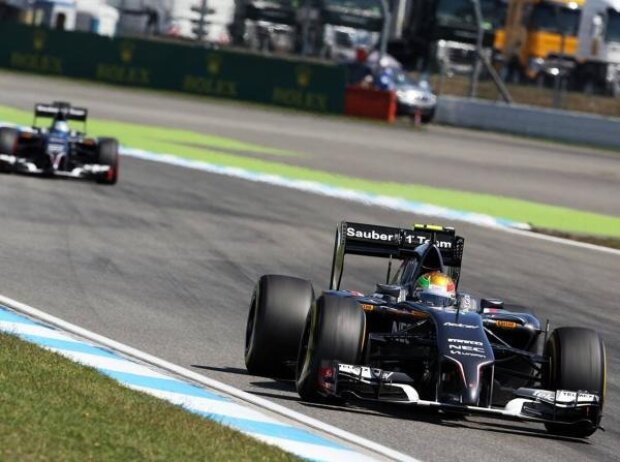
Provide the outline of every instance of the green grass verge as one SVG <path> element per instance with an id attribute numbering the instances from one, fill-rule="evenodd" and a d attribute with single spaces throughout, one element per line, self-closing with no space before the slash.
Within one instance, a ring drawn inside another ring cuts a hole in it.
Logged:
<path id="1" fill-rule="evenodd" d="M 264 444 L 228 428 L 190 413 L 169 403 L 124 387 L 93 369 L 78 365 L 59 355 L 45 350 L 10 335 L 0 334 L 0 446 L 0 460 L 7 461 L 206 461 L 288 461 L 300 460 L 277 448 Z"/>
<path id="2" fill-rule="evenodd" d="M 276 156 L 293 157 L 303 156 L 300 153 L 243 142 L 238 140 L 219 136 L 201 134 L 186 130 L 178 130 L 135 124 L 131 124 L 89 119 L 87 128 L 89 133 L 94 136 L 113 136 L 120 139 L 123 144 L 147 150 L 159 146 L 163 143 L 175 143 L 201 149 L 214 149 L 236 151 Z M 28 126 L 32 124 L 32 113 L 0 105 L 0 120 Z M 134 146 L 133 141 L 139 142 L 152 147 Z M 75 128 L 81 129 L 81 123 L 74 123 Z M 40 119 L 43 124 L 45 119 Z"/>
<path id="3" fill-rule="evenodd" d="M 531 202 L 519 199 L 412 184 L 368 180 L 266 160 L 221 151 L 216 148 L 237 149 L 240 145 L 253 148 L 237 150 L 271 154 L 283 152 L 269 148 L 251 145 L 233 140 L 198 134 L 190 131 L 94 119 L 89 124 L 89 132 L 96 136 L 117 136 L 124 145 L 149 151 L 173 154 L 181 157 L 208 162 L 223 166 L 237 167 L 256 172 L 275 174 L 294 179 L 316 181 L 329 185 L 359 190 L 371 193 L 401 198 L 412 201 L 427 203 L 459 210 L 484 214 L 499 218 L 528 223 L 538 228 L 552 229 L 575 234 L 620 237 L 620 217 Z M 0 105 L 0 120 L 23 124 L 31 123 L 31 114 Z"/>

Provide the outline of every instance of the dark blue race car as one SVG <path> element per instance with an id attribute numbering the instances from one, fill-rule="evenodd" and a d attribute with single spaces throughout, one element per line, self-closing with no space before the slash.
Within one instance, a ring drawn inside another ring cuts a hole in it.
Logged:
<path id="1" fill-rule="evenodd" d="M 83 108 L 73 107 L 67 102 L 54 102 L 50 104 L 35 104 L 33 128 L 0 127 L 0 171 L 7 173 L 14 172 L 92 179 L 99 183 L 111 185 L 117 183 L 119 171 L 119 144 L 115 138 L 96 138 L 88 137 L 84 134 L 88 111 Z M 36 126 L 38 118 L 51 118 L 52 122 L 49 128 Z M 70 121 L 82 122 L 84 131 L 74 131 L 69 126 Z"/>
<path id="2" fill-rule="evenodd" d="M 294 378 L 299 395 L 303 400 L 339 404 L 350 400 L 397 403 L 414 408 L 425 407 L 448 413 L 479 414 L 543 423 L 551 433 L 572 437 L 588 437 L 600 428 L 606 385 L 606 364 L 604 343 L 598 333 L 585 327 L 559 327 L 552 331 L 531 313 L 506 309 L 502 301 L 495 299 L 476 299 L 458 288 L 465 240 L 451 228 L 433 225 L 415 225 L 411 228 L 398 228 L 359 223 L 343 222 L 337 228 L 329 289 L 316 297 L 311 281 L 290 276 L 266 275 L 259 279 L 251 299 L 245 338 L 245 363 L 250 374 L 279 378 Z M 373 292 L 365 294 L 340 288 L 346 254 L 383 258 L 389 261 L 385 283 L 378 284 Z M 431 283 L 433 279 L 446 281 L 446 292 Z M 398 262 L 399 270 L 392 276 L 392 262 Z"/>

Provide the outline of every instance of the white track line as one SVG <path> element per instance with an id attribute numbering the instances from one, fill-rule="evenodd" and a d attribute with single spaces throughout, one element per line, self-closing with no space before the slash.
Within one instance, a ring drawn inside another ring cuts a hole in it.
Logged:
<path id="1" fill-rule="evenodd" d="M 405 462 L 419 462 L 418 460 L 375 442 L 353 434 L 277 404 L 238 389 L 161 359 L 139 350 L 90 331 L 0 294 L 0 303 L 16 311 L 49 324 L 65 331 L 126 356 L 131 357 L 183 378 L 203 385 L 207 387 L 251 404 L 333 437 L 393 460 Z M 290 445 L 303 444 L 305 443 L 286 442 Z M 333 460 L 346 460 L 341 457 Z"/>

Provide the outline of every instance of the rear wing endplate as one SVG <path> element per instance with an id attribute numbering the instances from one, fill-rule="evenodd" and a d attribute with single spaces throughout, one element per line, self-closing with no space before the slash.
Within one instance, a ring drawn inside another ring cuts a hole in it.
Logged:
<path id="1" fill-rule="evenodd" d="M 339 289 L 344 267 L 344 255 L 349 254 L 387 258 L 404 259 L 415 254 L 415 249 L 422 245 L 430 242 L 436 245 L 441 254 L 443 262 L 446 266 L 460 268 L 464 246 L 464 238 L 455 234 L 454 228 L 435 225 L 424 225 L 416 224 L 411 228 L 399 228 L 343 221 L 337 227 L 330 281 L 330 289 L 335 290 Z"/>

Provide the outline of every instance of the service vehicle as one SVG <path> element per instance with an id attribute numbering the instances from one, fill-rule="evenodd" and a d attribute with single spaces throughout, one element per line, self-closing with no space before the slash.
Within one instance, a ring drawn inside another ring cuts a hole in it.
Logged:
<path id="1" fill-rule="evenodd" d="M 395 89 L 397 101 L 397 115 L 401 115 L 410 117 L 414 119 L 419 118 L 421 123 L 429 123 L 433 120 L 437 103 L 437 97 L 433 92 L 429 82 L 423 79 L 415 80 L 408 74 L 401 69 L 395 69 L 392 77 Z"/>
<path id="2" fill-rule="evenodd" d="M 119 171 L 119 142 L 113 138 L 96 138 L 86 136 L 85 131 L 88 112 L 85 108 L 73 107 L 67 102 L 54 102 L 50 104 L 35 104 L 33 127 L 0 127 L 0 171 L 7 173 L 13 172 L 91 179 L 98 183 L 112 185 L 117 183 Z M 49 128 L 37 126 L 37 122 L 40 117 L 53 119 Z M 70 128 L 69 121 L 82 122 L 83 131 L 77 131 Z"/>
<path id="3" fill-rule="evenodd" d="M 368 56 L 366 63 L 372 76 L 375 88 L 384 91 L 391 91 L 395 93 L 397 105 L 395 113 L 399 116 L 407 116 L 418 120 L 422 123 L 430 123 L 433 119 L 437 104 L 437 97 L 425 75 L 420 75 L 418 79 L 414 79 L 411 75 L 404 70 L 400 62 L 388 54 L 382 56 L 379 52 L 375 51 Z"/>
<path id="4" fill-rule="evenodd" d="M 314 0 L 311 4 L 311 18 L 317 18 L 311 22 L 311 30 L 315 31 L 312 35 L 314 39 L 311 47 L 325 57 L 337 60 L 344 60 L 353 59 L 357 48 L 363 48 L 369 51 L 378 47 L 384 24 L 384 15 L 380 0 Z"/>
<path id="5" fill-rule="evenodd" d="M 235 2 L 234 19 L 230 27 L 233 44 L 240 46 L 245 46 L 251 49 L 265 51 L 294 52 L 297 40 L 297 14 L 294 0 L 239 0 Z"/>
<path id="6" fill-rule="evenodd" d="M 579 30 L 579 43 L 577 52 L 575 76 L 577 87 L 585 90 L 589 93 L 606 93 L 620 98 L 620 0 L 589 0 L 584 4 Z"/>
<path id="7" fill-rule="evenodd" d="M 578 32 L 583 4 L 586 0 L 509 0 L 507 15 L 504 27 L 498 30 L 495 37 L 495 45 L 497 56 L 502 64 L 502 75 L 505 80 L 515 83 L 526 81 L 537 81 L 540 85 L 559 77 L 567 78 L 574 71 L 578 40 Z"/>
<path id="8" fill-rule="evenodd" d="M 451 73 L 464 74 L 472 72 L 476 56 L 476 46 L 478 38 L 478 27 L 482 26 L 482 51 L 485 56 L 490 56 L 494 38 L 494 32 L 499 23 L 503 24 L 505 15 L 505 4 L 503 0 L 479 0 L 483 24 L 478 23 L 474 2 L 470 0 L 395 0 L 392 12 L 393 19 L 388 51 L 409 68 L 428 72 L 440 66 L 446 66 Z"/>
<path id="9" fill-rule="evenodd" d="M 335 60 L 347 60 L 353 58 L 358 47 L 371 50 L 377 46 L 384 23 L 384 18 L 380 0 L 240 0 L 236 2 L 234 20 L 231 27 L 235 44 L 265 51 L 294 51 Z"/>
<path id="10" fill-rule="evenodd" d="M 606 387 L 606 364 L 604 344 L 598 333 L 585 327 L 559 327 L 552 331 L 531 313 L 511 311 L 498 299 L 477 299 L 458 289 L 465 238 L 456 235 L 454 228 L 430 225 L 417 225 L 410 229 L 349 222 L 342 222 L 337 228 L 329 289 L 316 298 L 311 281 L 283 275 L 265 275 L 259 279 L 251 299 L 245 339 L 245 364 L 251 374 L 275 377 L 294 377 L 297 391 L 303 400 L 338 403 L 350 400 L 397 403 L 408 406 L 434 408 L 442 412 L 489 415 L 544 424 L 549 432 L 572 437 L 588 437 L 600 427 Z M 385 258 L 389 261 L 386 282 L 377 285 L 373 293 L 367 294 L 340 289 L 346 254 Z M 453 297 L 441 297 L 428 282 L 429 274 L 452 282 L 447 286 Z M 392 261 L 399 261 L 399 269 L 391 276 Z"/>

